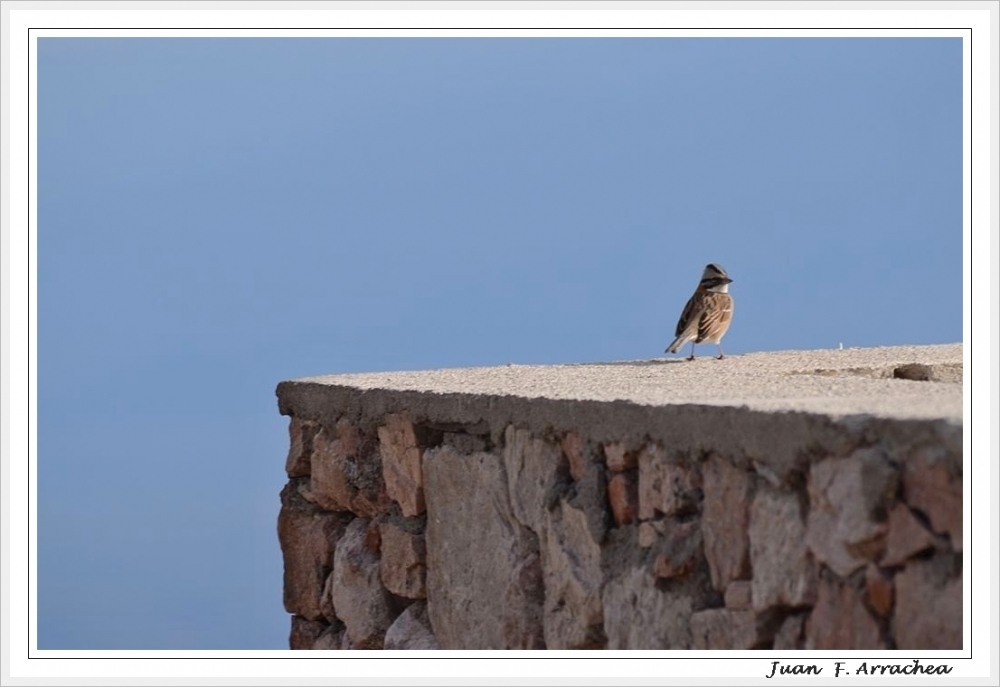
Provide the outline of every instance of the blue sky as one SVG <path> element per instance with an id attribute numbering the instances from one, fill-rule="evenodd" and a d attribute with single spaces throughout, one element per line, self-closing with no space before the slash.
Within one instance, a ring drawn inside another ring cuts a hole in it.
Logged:
<path id="1" fill-rule="evenodd" d="M 281 605 L 281 560 L 274 529 L 288 436 L 272 392 L 280 379 L 339 372 L 642 358 L 661 355 L 705 263 L 718 262 L 731 273 L 736 309 L 725 352 L 956 342 L 962 339 L 962 48 L 960 39 L 127 39 L 41 38 L 38 51 L 38 624 L 40 649 L 285 649 L 289 621 Z"/>

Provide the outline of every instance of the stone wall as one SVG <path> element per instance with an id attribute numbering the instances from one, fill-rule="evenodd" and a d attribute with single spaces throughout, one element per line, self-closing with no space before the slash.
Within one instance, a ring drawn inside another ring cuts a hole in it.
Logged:
<path id="1" fill-rule="evenodd" d="M 291 616 L 290 647 L 300 649 L 962 649 L 962 426 L 954 421 L 762 411 L 736 407 L 638 404 L 364 388 L 308 381 L 282 383 L 278 390 L 281 413 L 291 416 L 287 485 L 282 492 L 278 532 L 285 563 L 284 603 Z"/>

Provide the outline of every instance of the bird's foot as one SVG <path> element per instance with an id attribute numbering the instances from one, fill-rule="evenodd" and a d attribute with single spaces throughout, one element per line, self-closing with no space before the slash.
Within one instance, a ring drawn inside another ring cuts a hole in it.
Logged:
<path id="1" fill-rule="evenodd" d="M 694 355 L 691 356 L 685 359 L 687 361 L 692 362 L 690 361 L 695 361 L 696 359 Z"/>
<path id="2" fill-rule="evenodd" d="M 725 358 L 724 354 L 720 354 L 717 358 L 719 360 L 723 360 Z"/>

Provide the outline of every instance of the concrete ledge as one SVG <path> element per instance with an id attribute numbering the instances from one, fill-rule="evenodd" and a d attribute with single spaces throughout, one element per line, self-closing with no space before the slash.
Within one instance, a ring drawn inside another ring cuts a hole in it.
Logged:
<path id="1" fill-rule="evenodd" d="M 279 410 L 293 419 L 279 532 L 286 564 L 286 608 L 294 614 L 291 644 L 298 648 L 952 648 L 961 647 L 962 455 L 962 345 L 765 353 L 689 362 L 673 359 L 556 366 L 519 366 L 313 377 L 279 384 Z"/>
<path id="2" fill-rule="evenodd" d="M 390 372 L 312 377 L 281 383 L 278 396 L 294 401 L 297 387 L 308 386 L 390 394 L 394 392 L 417 392 L 439 396 L 463 395 L 469 404 L 489 400 L 488 407 L 499 409 L 508 398 L 578 401 L 622 402 L 645 406 L 705 405 L 748 408 L 752 410 L 809 412 L 829 416 L 869 415 L 899 419 L 941 419 L 962 423 L 962 344 L 760 353 L 728 357 L 721 361 L 707 357 L 691 362 L 678 358 L 551 366 L 510 365 L 498 367 L 462 368 L 414 372 Z M 906 383 L 922 379 L 935 383 L 927 384 Z"/>

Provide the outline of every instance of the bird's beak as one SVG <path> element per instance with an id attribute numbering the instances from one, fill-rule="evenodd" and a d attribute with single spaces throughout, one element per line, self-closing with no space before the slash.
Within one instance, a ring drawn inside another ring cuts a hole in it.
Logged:
<path id="1" fill-rule="evenodd" d="M 728 284 L 733 282 L 733 280 L 732 279 L 727 277 L 725 283 Z"/>

